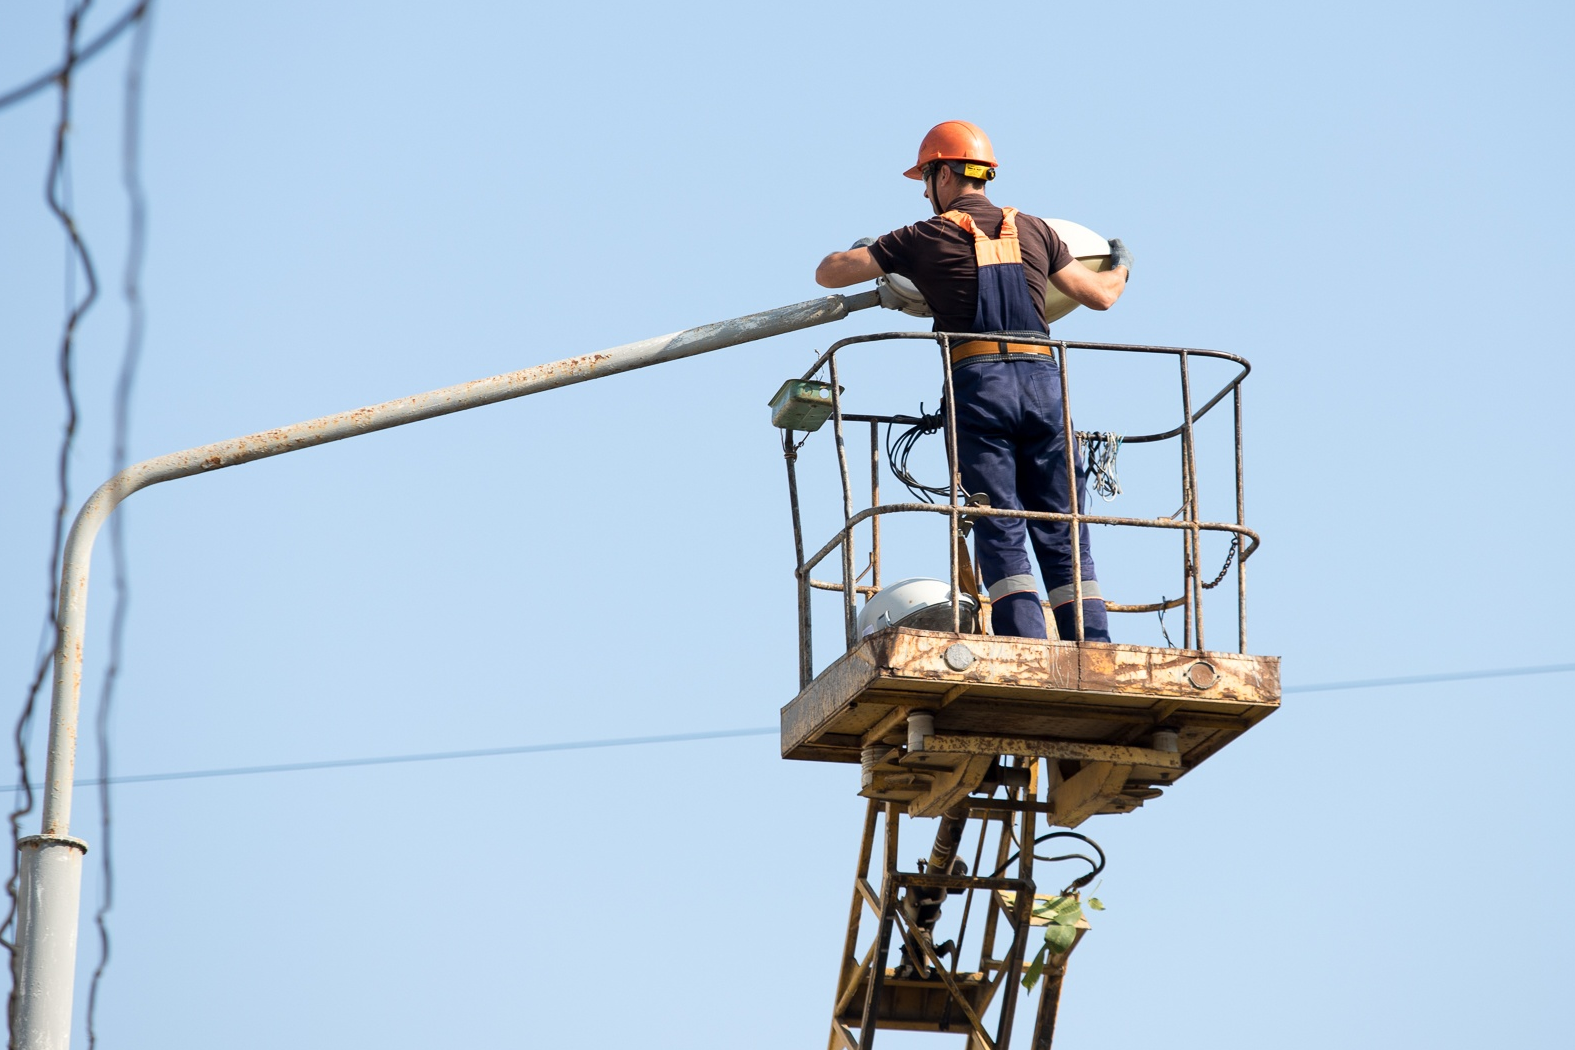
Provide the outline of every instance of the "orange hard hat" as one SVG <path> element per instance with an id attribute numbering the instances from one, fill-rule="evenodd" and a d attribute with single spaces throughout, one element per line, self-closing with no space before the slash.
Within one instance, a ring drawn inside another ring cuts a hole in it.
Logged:
<path id="1" fill-rule="evenodd" d="M 952 120 L 936 125 L 924 137 L 920 145 L 916 164 L 903 174 L 909 179 L 922 180 L 921 169 L 932 161 L 962 161 L 983 165 L 991 169 L 998 167 L 989 138 L 981 128 L 971 122 Z"/>

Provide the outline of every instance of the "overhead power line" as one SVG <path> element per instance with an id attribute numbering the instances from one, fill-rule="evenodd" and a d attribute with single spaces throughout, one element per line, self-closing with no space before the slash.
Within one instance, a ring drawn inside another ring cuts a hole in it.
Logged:
<path id="1" fill-rule="evenodd" d="M 38 76 L 0 95 L 0 110 L 10 106 L 70 76 L 74 69 L 92 58 L 116 39 L 143 16 L 152 0 L 140 0 L 97 37 L 79 50 L 75 50 L 63 65 Z"/>
<path id="2" fill-rule="evenodd" d="M 779 732 L 779 726 L 761 727 L 621 738 L 614 738 L 457 751 L 380 756 L 176 772 L 115 776 L 107 778 L 109 784 L 124 784 L 369 766 L 477 758 L 561 751 L 673 743 L 772 734 Z M 78 786 L 99 785 L 103 780 L 96 778 L 75 780 Z"/>
<path id="3" fill-rule="evenodd" d="M 128 204 L 129 232 L 122 287 L 128 314 L 127 336 L 115 388 L 111 474 L 116 475 L 128 465 L 131 396 L 141 355 L 145 326 L 145 306 L 141 289 L 146 227 L 146 202 L 140 174 L 142 96 L 150 30 L 152 0 L 143 0 L 127 15 L 125 25 L 135 25 L 125 78 L 122 112 L 121 173 Z M 96 720 L 99 766 L 100 835 L 100 899 L 94 917 L 101 952 L 89 983 L 86 1016 L 88 1050 L 98 1046 L 97 1015 L 101 989 L 111 957 L 111 940 L 108 918 L 114 903 L 110 731 L 112 703 L 121 665 L 129 596 L 129 576 L 124 513 L 112 517 L 110 531 L 115 596 L 109 634 L 108 659 Z"/>
<path id="4" fill-rule="evenodd" d="M 1558 664 L 1502 669 L 1418 675 L 1304 685 L 1283 686 L 1282 693 L 1315 692 L 1347 690 L 1482 679 L 1540 675 L 1575 671 L 1575 663 Z"/>
<path id="5" fill-rule="evenodd" d="M 66 235 L 65 306 L 66 314 L 57 354 L 57 367 L 65 409 L 56 470 L 58 494 L 52 519 L 45 616 L 34 671 L 13 732 L 19 784 L 9 819 L 12 844 L 12 862 L 6 884 L 6 913 L 0 921 L 0 943 L 10 956 L 13 970 L 20 959 L 17 950 L 20 880 L 21 821 L 33 810 L 35 801 L 26 746 L 38 700 L 58 642 L 57 606 L 60 568 L 70 495 L 70 467 L 78 423 L 78 400 L 75 384 L 75 339 L 78 325 L 97 299 L 98 284 L 92 259 L 74 216 L 70 155 L 72 119 L 72 75 L 83 54 L 76 46 L 83 18 L 92 0 L 70 3 L 65 24 L 65 60 L 62 66 L 31 88 L 19 89 L 0 97 L 0 108 L 46 85 L 59 84 L 59 100 L 44 188 L 45 204 Z M 17 1043 L 16 1023 L 20 977 L 12 983 L 7 1010 L 8 1046 Z M 76 286 L 79 273 L 86 283 L 86 292 L 79 297 Z"/>
<path id="6" fill-rule="evenodd" d="M 108 784 L 130 784 L 294 772 L 568 751 L 675 743 L 778 734 L 778 725 L 672 734 L 599 739 L 481 749 L 322 760 L 317 761 L 115 776 L 107 778 Z M 1527 667 L 1446 673 L 1285 686 L 1282 693 L 1334 691 L 1575 672 L 1575 662 Z M 77 786 L 97 786 L 106 782 L 106 778 L 78 779 Z M 19 784 L 9 790 L 20 790 Z"/>

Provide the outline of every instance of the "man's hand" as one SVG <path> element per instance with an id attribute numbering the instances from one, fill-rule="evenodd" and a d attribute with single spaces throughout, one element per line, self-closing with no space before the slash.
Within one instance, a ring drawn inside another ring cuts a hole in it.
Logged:
<path id="1" fill-rule="evenodd" d="M 1114 238 L 1109 243 L 1111 250 L 1111 259 L 1110 270 L 1119 267 L 1127 267 L 1129 280 L 1133 261 L 1132 253 L 1126 247 L 1120 238 Z"/>
<path id="2" fill-rule="evenodd" d="M 872 280 L 885 273 L 875 261 L 867 246 L 874 243 L 874 238 L 861 238 L 847 251 L 832 253 L 824 258 L 815 271 L 815 280 L 820 286 L 828 288 L 841 288 Z"/>

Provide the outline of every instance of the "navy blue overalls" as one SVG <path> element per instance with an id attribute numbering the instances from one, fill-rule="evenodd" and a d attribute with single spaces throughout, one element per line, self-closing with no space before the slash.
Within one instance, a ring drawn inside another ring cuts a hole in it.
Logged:
<path id="1" fill-rule="evenodd" d="M 958 343 L 952 350 L 959 470 L 963 487 L 974 493 L 987 493 L 992 507 L 1066 513 L 1070 511 L 1059 367 L 1044 347 L 993 340 Z M 1036 583 L 1024 546 L 1024 532 L 1031 538 L 1061 639 L 1076 639 L 1070 529 L 1063 523 L 991 517 L 979 519 L 974 529 L 980 573 L 992 603 L 992 623 L 994 634 L 1043 638 L 1048 634 Z M 990 240 L 966 212 L 948 211 L 942 216 L 974 236 L 978 278 L 978 299 L 972 332 L 1044 334 L 1047 330 L 1034 306 L 1023 267 L 1015 222 L 1016 209 L 1004 208 L 999 238 Z M 1086 640 L 1110 641 L 1106 609 L 1098 586 L 1086 524 L 1079 534 Z M 1087 500 L 1085 468 L 1077 455 L 1078 508 Z"/>

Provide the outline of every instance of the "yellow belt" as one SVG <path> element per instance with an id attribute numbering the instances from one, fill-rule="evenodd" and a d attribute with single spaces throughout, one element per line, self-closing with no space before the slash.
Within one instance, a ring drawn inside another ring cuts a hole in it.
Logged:
<path id="1" fill-rule="evenodd" d="M 953 365 L 971 358 L 988 355 L 1000 356 L 1010 354 L 1032 354 L 1053 356 L 1055 351 L 1052 347 L 1014 342 L 974 340 L 955 345 L 951 350 L 951 357 Z"/>

